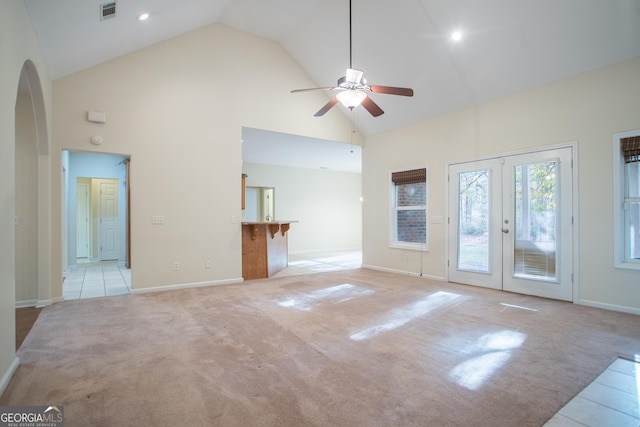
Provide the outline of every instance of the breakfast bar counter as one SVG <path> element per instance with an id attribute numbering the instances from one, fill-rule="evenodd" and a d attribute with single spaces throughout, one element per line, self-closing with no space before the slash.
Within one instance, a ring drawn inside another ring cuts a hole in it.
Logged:
<path id="1" fill-rule="evenodd" d="M 244 280 L 249 280 L 270 277 L 280 271 L 288 265 L 288 232 L 291 223 L 298 222 L 289 220 L 272 220 L 274 221 L 254 222 L 242 222 L 242 272 Z"/>

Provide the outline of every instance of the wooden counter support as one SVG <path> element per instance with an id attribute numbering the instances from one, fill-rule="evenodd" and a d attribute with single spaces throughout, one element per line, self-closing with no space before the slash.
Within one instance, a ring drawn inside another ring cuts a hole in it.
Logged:
<path id="1" fill-rule="evenodd" d="M 290 223 L 296 221 L 273 221 L 269 222 L 242 222 L 242 261 L 243 279 L 248 280 L 270 277 L 288 265 L 288 237 L 287 232 L 290 228 Z"/>

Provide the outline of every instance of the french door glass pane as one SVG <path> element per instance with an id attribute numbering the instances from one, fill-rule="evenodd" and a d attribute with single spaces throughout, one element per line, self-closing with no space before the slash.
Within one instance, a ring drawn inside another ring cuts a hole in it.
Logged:
<path id="1" fill-rule="evenodd" d="M 457 269 L 472 270 L 482 272 L 489 272 L 489 203 L 490 199 L 489 190 L 489 169 L 458 173 L 458 246 Z"/>
<path id="2" fill-rule="evenodd" d="M 557 161 L 546 161 L 544 162 L 515 166 L 514 170 L 515 182 L 515 213 L 514 275 L 530 277 L 546 280 L 556 280 L 556 263 L 557 209 L 558 196 L 557 191 L 558 180 L 557 175 Z"/>

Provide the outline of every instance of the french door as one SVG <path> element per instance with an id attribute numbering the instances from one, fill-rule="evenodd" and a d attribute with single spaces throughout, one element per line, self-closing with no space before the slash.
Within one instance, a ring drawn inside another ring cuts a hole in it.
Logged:
<path id="1" fill-rule="evenodd" d="M 571 301 L 573 294 L 573 197 L 572 148 L 569 147 L 449 165 L 449 240 L 448 275 L 450 281 L 563 300 Z"/>

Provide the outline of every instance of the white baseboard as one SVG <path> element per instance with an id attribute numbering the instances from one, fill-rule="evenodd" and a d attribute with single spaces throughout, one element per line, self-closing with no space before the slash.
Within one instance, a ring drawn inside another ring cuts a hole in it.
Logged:
<path id="1" fill-rule="evenodd" d="M 587 300 L 583 299 L 579 299 L 573 303 L 576 303 L 574 304 L 587 306 L 625 313 L 640 315 L 640 309 L 633 307 L 623 306 L 603 303 L 595 301 Z"/>
<path id="2" fill-rule="evenodd" d="M 171 290 L 183 289 L 200 287 L 217 286 L 222 285 L 235 284 L 244 282 L 244 278 L 234 278 L 236 279 L 231 279 L 215 281 L 199 282 L 183 284 L 172 285 L 152 287 L 144 288 L 132 289 L 131 292 L 133 294 L 138 294 Z"/>
<path id="3" fill-rule="evenodd" d="M 347 252 L 362 251 L 362 247 L 349 247 L 345 248 L 340 248 L 318 249 L 307 249 L 294 251 L 290 250 L 288 253 L 289 255 L 300 256 L 304 256 L 309 254 L 330 253 L 343 252 Z"/>
<path id="4" fill-rule="evenodd" d="M 49 299 L 45 300 L 38 300 L 36 304 L 36 307 L 41 308 L 41 307 L 45 307 L 53 304 L 53 300 L 52 299 Z"/>
<path id="5" fill-rule="evenodd" d="M 12 378 L 20 363 L 19 358 L 15 357 L 8 369 L 4 374 L 0 380 L 0 396 L 2 395 L 8 386 L 10 381 Z"/>
<path id="6" fill-rule="evenodd" d="M 416 277 L 424 278 L 437 281 L 446 281 L 446 278 L 442 276 L 437 276 L 424 274 L 408 271 L 387 268 L 378 266 L 364 264 L 360 267 L 368 269 L 396 274 L 407 275 L 411 276 Z"/>
<path id="7" fill-rule="evenodd" d="M 34 307 L 37 306 L 38 300 L 34 299 L 30 300 L 28 300 L 16 301 L 15 307 L 18 308 Z"/>

